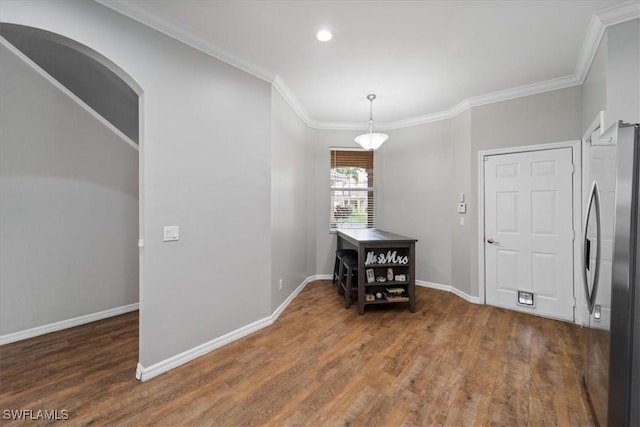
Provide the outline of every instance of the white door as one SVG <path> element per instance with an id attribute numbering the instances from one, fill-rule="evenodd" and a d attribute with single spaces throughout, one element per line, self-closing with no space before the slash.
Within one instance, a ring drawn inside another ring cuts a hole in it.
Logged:
<path id="1" fill-rule="evenodd" d="M 489 156 L 485 158 L 485 292 L 487 304 L 567 320 L 574 321 L 573 256 L 573 249 L 572 152 L 570 148 L 557 149 Z"/>

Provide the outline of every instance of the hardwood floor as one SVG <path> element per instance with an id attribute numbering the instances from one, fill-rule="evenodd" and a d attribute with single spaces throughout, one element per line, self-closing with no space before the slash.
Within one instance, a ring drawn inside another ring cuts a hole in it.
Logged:
<path id="1" fill-rule="evenodd" d="M 282 314 L 275 324 L 142 384 L 134 378 L 138 347 L 137 312 L 0 347 L 0 407 L 3 423 L 24 425 L 24 421 L 6 421 L 7 410 L 49 410 L 68 411 L 68 425 L 199 425 L 232 426 L 247 425 L 374 426 L 427 425 L 593 425 L 579 376 L 583 358 L 579 345 L 579 326 L 469 303 L 447 292 L 417 288 L 417 313 L 411 314 L 404 304 L 368 308 L 364 316 L 358 316 L 356 306 L 346 311 L 330 282 L 320 281 L 309 284 Z"/>

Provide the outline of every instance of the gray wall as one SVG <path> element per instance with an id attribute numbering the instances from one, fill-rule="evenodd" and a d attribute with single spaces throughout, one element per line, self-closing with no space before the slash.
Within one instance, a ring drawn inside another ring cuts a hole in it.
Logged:
<path id="1" fill-rule="evenodd" d="M 308 221 L 307 192 L 307 160 L 308 156 L 307 141 L 307 127 L 282 98 L 276 90 L 272 89 L 271 102 L 271 264 L 271 311 L 276 310 L 285 300 L 310 274 L 314 270 L 308 269 L 308 244 L 307 240 L 311 226 Z M 283 284 L 282 290 L 278 289 L 280 279 Z"/>
<path id="2" fill-rule="evenodd" d="M 474 294 L 470 287 L 472 281 L 471 276 L 472 253 L 471 247 L 477 236 L 472 234 L 473 224 L 477 224 L 477 211 L 468 208 L 466 214 L 458 214 L 456 208 L 459 201 L 459 194 L 464 193 L 465 202 L 469 208 L 468 202 L 477 190 L 476 180 L 471 178 L 471 111 L 467 110 L 450 120 L 450 139 L 452 159 L 450 180 L 451 190 L 447 213 L 452 222 L 451 272 L 451 285 L 457 289 L 469 295 Z M 464 225 L 460 225 L 460 219 L 464 219 Z"/>
<path id="3" fill-rule="evenodd" d="M 605 129 L 619 119 L 630 123 L 640 123 L 640 57 L 640 18 L 609 27 L 606 31 L 601 41 L 583 86 L 583 131 L 588 127 L 601 109 L 605 111 Z"/>
<path id="4" fill-rule="evenodd" d="M 583 89 L 582 116 L 582 129 L 585 133 L 587 128 L 594 120 L 600 111 L 606 110 L 607 49 L 607 33 L 605 32 L 588 72 L 582 87 Z"/>
<path id="5" fill-rule="evenodd" d="M 140 364 L 146 368 L 270 315 L 271 235 L 271 171 L 270 126 L 271 90 L 269 84 L 92 2 L 2 1 L 2 21 L 28 25 L 65 35 L 97 51 L 126 71 L 143 90 L 142 140 L 141 145 L 143 190 L 141 198 L 143 204 L 142 229 L 145 245 L 141 252 L 140 316 Z M 162 243 L 163 225 L 180 225 L 181 238 L 179 242 Z"/>
<path id="6" fill-rule="evenodd" d="M 607 31 L 607 65 L 606 114 L 607 126 L 618 119 L 628 123 L 640 123 L 640 19 L 637 19 L 610 27 Z"/>
<path id="7" fill-rule="evenodd" d="M 138 302 L 138 152 L 98 121 L 89 113 L 4 46 L 0 46 L 0 126 L 2 133 L 0 142 L 0 336 Z"/>
<path id="8" fill-rule="evenodd" d="M 381 170 L 379 185 L 381 189 L 378 210 L 381 214 L 379 224 L 381 228 L 419 239 L 416 245 L 416 279 L 442 284 L 451 284 L 452 262 L 451 252 L 452 244 L 452 233 L 451 220 L 455 211 L 451 198 L 453 191 L 451 180 L 453 163 L 449 121 L 440 121 L 423 125 L 389 131 L 389 140 L 376 154 Z"/>

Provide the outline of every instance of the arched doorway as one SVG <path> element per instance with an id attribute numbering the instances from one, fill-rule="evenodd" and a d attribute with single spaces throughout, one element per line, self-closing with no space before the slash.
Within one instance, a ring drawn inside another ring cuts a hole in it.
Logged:
<path id="1" fill-rule="evenodd" d="M 3 61 L 2 150 L 2 262 L 0 288 L 2 292 L 0 334 L 2 344 L 28 338 L 137 309 L 139 301 L 140 267 L 137 241 L 141 227 L 141 130 L 142 90 L 129 75 L 108 59 L 86 46 L 56 34 L 31 27 L 3 23 L 0 29 Z"/>

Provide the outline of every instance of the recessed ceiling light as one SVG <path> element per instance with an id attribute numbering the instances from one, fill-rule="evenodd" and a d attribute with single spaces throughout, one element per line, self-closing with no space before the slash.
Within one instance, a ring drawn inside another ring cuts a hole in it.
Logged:
<path id="1" fill-rule="evenodd" d="M 330 31 L 326 30 L 321 30 L 316 34 L 316 38 L 320 41 L 328 41 L 332 39 L 332 34 Z"/>

